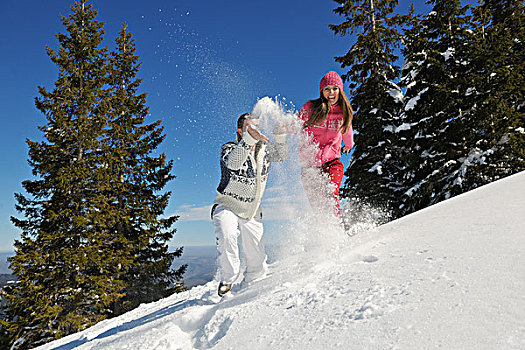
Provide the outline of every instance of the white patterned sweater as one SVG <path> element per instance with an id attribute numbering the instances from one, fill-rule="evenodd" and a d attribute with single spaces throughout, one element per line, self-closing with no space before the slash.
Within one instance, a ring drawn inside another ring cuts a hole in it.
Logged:
<path id="1" fill-rule="evenodd" d="M 250 219 L 258 215 L 262 218 L 262 213 L 260 209 L 260 203 L 265 189 L 271 162 L 281 162 L 285 160 L 288 154 L 288 147 L 286 143 L 286 135 L 275 135 L 275 143 L 259 143 L 256 147 L 256 151 L 252 153 L 252 147 L 258 143 L 249 133 L 245 132 L 242 139 L 238 142 L 228 142 L 222 146 L 220 163 L 221 171 L 221 179 L 217 190 L 217 194 L 214 201 L 214 208 L 218 205 L 223 205 L 240 217 Z"/>

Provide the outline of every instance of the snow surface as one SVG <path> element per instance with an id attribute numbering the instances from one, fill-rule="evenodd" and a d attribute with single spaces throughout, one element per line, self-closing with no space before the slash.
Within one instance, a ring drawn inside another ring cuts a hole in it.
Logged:
<path id="1" fill-rule="evenodd" d="M 271 276 L 247 286 L 234 286 L 232 295 L 221 300 L 216 295 L 217 282 L 213 282 L 138 308 L 119 317 L 104 321 L 84 331 L 45 345 L 38 349 L 317 349 L 525 349 L 525 171 L 373 229 L 365 230 L 344 239 L 329 231 L 322 232 L 325 238 L 299 247 L 292 247 L 270 266 Z M 301 221 L 295 226 L 306 235 L 308 230 Z M 293 234 L 283 230 L 282 235 Z"/>

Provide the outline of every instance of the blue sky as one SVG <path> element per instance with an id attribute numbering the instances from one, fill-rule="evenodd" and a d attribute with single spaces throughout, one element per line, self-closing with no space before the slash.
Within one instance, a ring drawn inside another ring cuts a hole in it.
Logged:
<path id="1" fill-rule="evenodd" d="M 336 2 L 315 0 L 217 1 L 118 0 L 108 1 L 96 0 L 91 2 L 99 11 L 98 20 L 105 21 L 105 44 L 111 49 L 122 22 L 127 22 L 135 38 L 142 65 L 139 77 L 143 79 L 142 92 L 147 92 L 151 116 L 149 122 L 162 119 L 167 138 L 159 150 L 174 160 L 174 173 L 177 178 L 166 187 L 173 192 L 167 213 L 182 215 L 176 226 L 178 231 L 171 245 L 213 245 L 215 240 L 208 209 L 213 201 L 219 177 L 218 154 L 221 144 L 234 138 L 236 117 L 252 108 L 258 99 L 267 96 L 286 101 L 288 108 L 298 108 L 309 99 L 317 97 L 319 79 L 330 69 L 344 74 L 332 56 L 344 55 L 353 42 L 351 37 L 334 36 L 327 24 L 339 23 L 343 20 L 332 12 Z M 20 216 L 15 210 L 14 192 L 23 192 L 21 181 L 32 178 L 25 139 L 41 140 L 42 136 L 37 127 L 44 124 L 45 118 L 33 107 L 38 85 L 51 89 L 57 77 L 57 70 L 46 54 L 45 45 L 58 49 L 55 33 L 64 32 L 58 14 L 69 15 L 72 1 L 1 0 L 0 5 L 0 53 L 0 68 L 1 142 L 0 153 L 2 168 L 0 187 L 0 251 L 11 251 L 13 241 L 19 237 L 19 231 L 10 223 L 9 216 Z M 408 7 L 409 1 L 401 1 L 400 12 Z"/>

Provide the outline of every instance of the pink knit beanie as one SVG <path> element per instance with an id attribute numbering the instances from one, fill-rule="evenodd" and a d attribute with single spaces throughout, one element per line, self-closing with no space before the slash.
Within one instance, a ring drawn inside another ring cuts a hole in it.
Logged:
<path id="1" fill-rule="evenodd" d="M 332 86 L 336 86 L 341 90 L 343 90 L 343 83 L 341 77 L 334 71 L 330 71 L 321 79 L 320 84 L 320 93 L 327 86 L 334 85 Z"/>

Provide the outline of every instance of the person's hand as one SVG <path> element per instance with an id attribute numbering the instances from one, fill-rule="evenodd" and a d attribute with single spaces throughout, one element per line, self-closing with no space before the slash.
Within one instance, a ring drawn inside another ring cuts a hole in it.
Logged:
<path id="1" fill-rule="evenodd" d="M 348 148 L 345 146 L 343 146 L 341 152 L 342 150 L 342 153 L 346 154 L 351 153 L 349 152 L 353 149 L 352 148 Z"/>
<path id="2" fill-rule="evenodd" d="M 248 124 L 246 130 L 250 135 L 251 136 L 258 141 L 268 142 L 269 141 L 268 137 L 267 137 L 260 132 L 260 131 L 255 128 L 250 125 L 252 124 Z"/>

